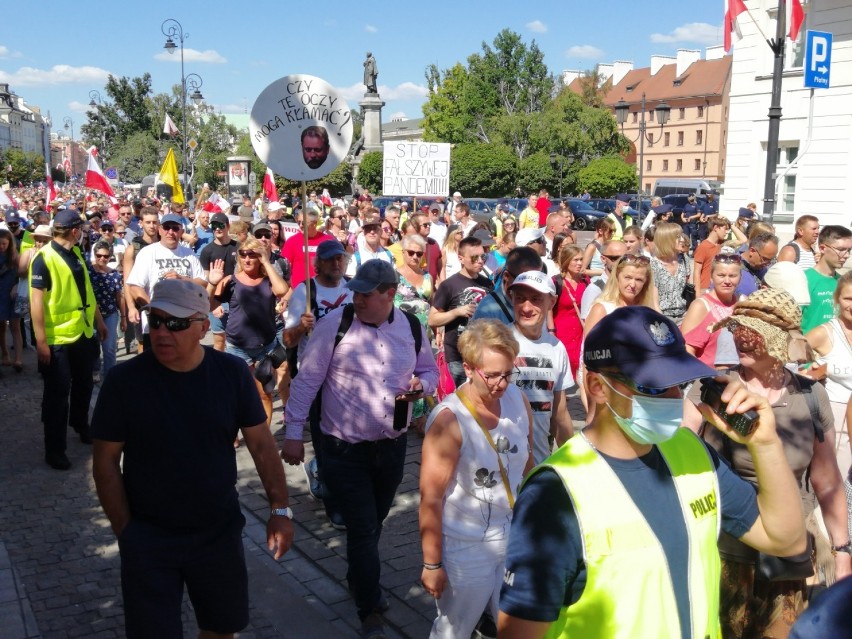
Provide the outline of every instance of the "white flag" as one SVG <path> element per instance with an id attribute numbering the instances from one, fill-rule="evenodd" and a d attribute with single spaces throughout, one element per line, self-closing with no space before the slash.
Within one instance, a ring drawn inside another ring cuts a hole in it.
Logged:
<path id="1" fill-rule="evenodd" d="M 175 136 L 180 134 L 179 130 L 173 121 L 168 114 L 166 114 L 164 126 L 163 133 L 171 136 Z"/>

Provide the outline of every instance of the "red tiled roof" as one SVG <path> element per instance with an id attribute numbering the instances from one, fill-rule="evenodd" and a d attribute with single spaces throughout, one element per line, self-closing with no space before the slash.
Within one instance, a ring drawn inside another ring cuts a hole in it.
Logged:
<path id="1" fill-rule="evenodd" d="M 606 105 L 612 107 L 621 99 L 628 103 L 640 102 L 642 93 L 646 92 L 646 100 L 672 100 L 700 96 L 721 96 L 731 71 L 732 56 L 728 55 L 714 60 L 699 60 L 690 65 L 679 79 L 675 77 L 676 67 L 674 63 L 665 65 L 652 77 L 648 66 L 628 72 L 622 80 L 608 91 L 604 101 Z M 675 79 L 680 80 L 679 85 L 675 85 Z M 630 92 L 627 87 L 633 87 Z"/>

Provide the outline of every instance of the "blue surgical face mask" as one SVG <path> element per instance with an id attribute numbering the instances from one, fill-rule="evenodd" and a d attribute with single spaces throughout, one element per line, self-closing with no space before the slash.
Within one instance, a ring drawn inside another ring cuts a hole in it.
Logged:
<path id="1" fill-rule="evenodd" d="M 679 398 L 652 397 L 636 394 L 631 397 L 626 396 L 613 387 L 606 378 L 602 376 L 603 381 L 616 393 L 631 400 L 631 416 L 626 418 L 618 414 L 607 401 L 606 405 L 612 413 L 619 426 L 631 439 L 640 444 L 656 444 L 669 440 L 674 436 L 681 424 L 683 416 L 683 400 Z"/>

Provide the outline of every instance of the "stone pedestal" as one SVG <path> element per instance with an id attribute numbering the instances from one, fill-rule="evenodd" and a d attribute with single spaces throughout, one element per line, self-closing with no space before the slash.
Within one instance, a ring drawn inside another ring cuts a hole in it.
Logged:
<path id="1" fill-rule="evenodd" d="M 379 151 L 383 151 L 381 127 L 381 109 L 385 104 L 377 93 L 367 93 L 362 101 L 359 102 L 363 119 L 363 128 L 364 146 L 362 152 Z"/>

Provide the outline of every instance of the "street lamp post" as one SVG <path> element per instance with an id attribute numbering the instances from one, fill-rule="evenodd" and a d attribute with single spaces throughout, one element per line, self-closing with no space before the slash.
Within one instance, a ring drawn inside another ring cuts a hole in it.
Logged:
<path id="1" fill-rule="evenodd" d="M 72 177 L 76 176 L 75 168 L 74 163 L 74 123 L 72 119 L 68 116 L 63 118 L 64 125 L 64 129 L 68 132 L 70 128 L 70 143 L 69 147 L 71 158 L 70 158 Z"/>
<path id="2" fill-rule="evenodd" d="M 105 119 L 102 118 L 100 113 L 97 109 L 97 107 L 103 104 L 100 93 L 96 90 L 91 90 L 89 93 L 90 100 L 89 107 L 95 109 L 98 114 L 98 119 L 101 120 L 101 134 L 102 144 L 100 149 L 100 153 L 105 159 L 107 155 L 105 137 Z"/>
<path id="3" fill-rule="evenodd" d="M 195 103 L 199 102 L 204 99 L 199 90 L 202 84 L 201 78 L 196 74 L 185 75 L 184 62 L 184 41 L 190 35 L 184 33 L 182 26 L 177 20 L 170 18 L 161 23 L 161 32 L 167 37 L 164 48 L 172 55 L 178 47 L 175 38 L 179 43 L 181 58 L 181 100 L 183 129 L 182 134 L 183 168 L 183 175 L 184 189 L 188 185 L 187 173 L 187 119 L 186 114 L 188 81 L 193 91 L 191 98 Z"/>
<path id="4" fill-rule="evenodd" d="M 558 188 L 559 192 L 559 197 L 562 198 L 563 171 L 564 167 L 564 157 L 560 152 L 559 156 L 559 168 L 560 172 L 559 179 L 559 184 Z M 549 157 L 551 164 L 555 169 L 556 165 L 557 153 L 550 153 Z"/>
<path id="5" fill-rule="evenodd" d="M 631 140 L 631 142 L 640 141 L 639 162 L 639 207 L 642 208 L 642 196 L 644 192 L 643 180 L 644 162 L 644 145 L 646 138 L 650 144 L 653 144 L 653 139 L 647 136 L 645 115 L 646 109 L 646 95 L 643 91 L 641 101 L 641 118 L 639 128 L 639 134 L 637 139 Z M 629 105 L 621 98 L 614 108 L 617 122 L 620 126 L 622 134 L 629 110 Z M 660 125 L 660 132 L 668 121 L 671 109 L 665 101 L 661 101 L 655 108 L 656 118 Z"/>

